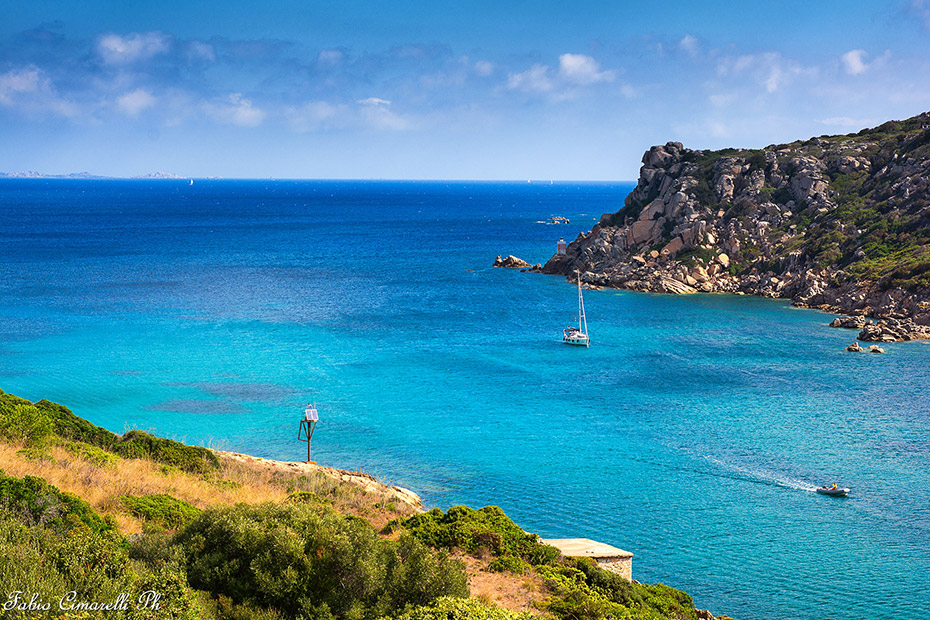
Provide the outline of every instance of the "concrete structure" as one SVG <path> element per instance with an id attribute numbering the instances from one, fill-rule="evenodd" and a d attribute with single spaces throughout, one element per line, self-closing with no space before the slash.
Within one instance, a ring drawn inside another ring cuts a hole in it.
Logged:
<path id="1" fill-rule="evenodd" d="M 565 557 L 584 557 L 594 559 L 600 567 L 618 574 L 628 580 L 632 580 L 632 562 L 633 554 L 618 548 L 602 543 L 588 539 L 580 538 L 556 539 L 541 540 L 542 543 L 556 547 Z"/>

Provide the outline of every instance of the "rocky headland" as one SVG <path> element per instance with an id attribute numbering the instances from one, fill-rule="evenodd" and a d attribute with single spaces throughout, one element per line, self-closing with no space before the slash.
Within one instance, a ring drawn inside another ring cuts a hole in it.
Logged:
<path id="1" fill-rule="evenodd" d="M 858 328 L 861 340 L 888 341 L 930 338 L 930 112 L 904 121 L 893 121 L 853 134 L 822 137 L 759 149 L 691 150 L 676 141 L 646 151 L 638 182 L 619 212 L 604 214 L 597 225 L 571 242 L 564 253 L 555 255 L 543 266 L 543 273 L 570 275 L 577 271 L 585 284 L 660 293 L 718 292 L 790 299 L 796 305 L 851 316 L 833 326 Z"/>

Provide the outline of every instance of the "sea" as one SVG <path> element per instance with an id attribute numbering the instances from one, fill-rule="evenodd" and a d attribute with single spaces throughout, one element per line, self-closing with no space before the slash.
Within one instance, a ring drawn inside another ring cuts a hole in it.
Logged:
<path id="1" fill-rule="evenodd" d="M 108 180 L 0 179 L 0 389 L 31 400 L 50 399 L 117 433 L 136 428 L 194 444 L 285 460 L 305 460 L 306 444 L 296 440 L 305 405 L 315 402 L 320 418 L 312 441 L 312 458 L 323 465 L 366 472 L 419 493 L 427 507 L 500 505 L 522 528 L 546 538 L 591 538 L 632 552 L 635 580 L 670 585 L 690 593 L 696 606 L 743 620 L 925 620 L 930 612 L 930 343 L 885 344 L 885 355 L 845 353 L 856 332 L 827 327 L 832 316 L 773 299 L 709 294 L 674 296 L 611 290 L 584 291 L 590 349 L 562 345 L 561 330 L 577 320 L 577 287 L 566 278 L 491 267 L 496 256 L 513 254 L 535 264 L 550 259 L 560 238 L 570 241 L 622 205 L 630 183 L 205 180 Z M 834 482 L 853 489 L 847 499 L 817 495 L 815 487 Z M 551 216 L 567 217 L 570 224 L 546 224 Z"/>

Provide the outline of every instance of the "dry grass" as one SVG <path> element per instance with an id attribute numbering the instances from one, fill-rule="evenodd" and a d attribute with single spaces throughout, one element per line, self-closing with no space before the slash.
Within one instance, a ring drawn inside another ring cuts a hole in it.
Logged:
<path id="1" fill-rule="evenodd" d="M 330 502 L 341 512 L 366 518 L 378 529 L 393 518 L 413 514 L 418 508 L 399 501 L 389 494 L 369 491 L 351 482 L 339 480 L 321 471 L 289 471 L 287 467 L 268 466 L 276 462 L 253 463 L 221 456 L 222 468 L 215 476 L 209 478 L 188 473 L 143 459 L 120 459 L 115 465 L 98 466 L 54 445 L 46 449 L 49 459 L 30 459 L 18 453 L 20 446 L 0 441 L 0 466 L 7 475 L 18 477 L 31 476 L 41 477 L 60 489 L 74 494 L 85 500 L 101 515 L 111 515 L 125 535 L 142 531 L 142 521 L 128 514 L 119 500 L 120 496 L 164 493 L 186 501 L 201 509 L 245 503 L 279 502 L 285 500 L 292 491 L 309 491 Z"/>
<path id="2" fill-rule="evenodd" d="M 502 573 L 486 571 L 487 561 L 466 555 L 457 556 L 465 565 L 468 576 L 471 596 L 512 611 L 527 612 L 540 617 L 550 617 L 540 610 L 537 604 L 548 595 L 547 589 L 541 578 L 532 573 L 521 575 L 506 572 Z"/>

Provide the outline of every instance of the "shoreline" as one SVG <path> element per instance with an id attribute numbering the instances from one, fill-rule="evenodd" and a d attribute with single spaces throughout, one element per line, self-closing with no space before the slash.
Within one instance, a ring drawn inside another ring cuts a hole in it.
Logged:
<path id="1" fill-rule="evenodd" d="M 213 448 L 209 449 L 221 458 L 236 462 L 259 466 L 279 472 L 296 474 L 307 473 L 321 473 L 337 481 L 350 483 L 361 488 L 367 492 L 379 495 L 389 501 L 400 501 L 414 508 L 418 512 L 424 512 L 422 500 L 417 494 L 410 490 L 396 485 L 389 485 L 378 480 L 375 476 L 366 473 L 329 467 L 302 461 L 284 461 L 254 456 L 242 453 L 218 450 Z"/>

